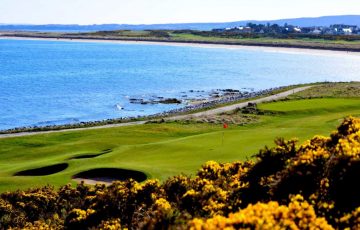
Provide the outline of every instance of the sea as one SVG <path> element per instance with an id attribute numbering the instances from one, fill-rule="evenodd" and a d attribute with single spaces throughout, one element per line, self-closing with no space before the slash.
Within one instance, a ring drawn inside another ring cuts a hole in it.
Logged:
<path id="1" fill-rule="evenodd" d="M 57 125 L 109 119 L 150 115 L 184 107 L 193 99 L 206 98 L 216 90 L 231 89 L 247 92 L 252 92 L 277 87 L 302 83 L 344 81 L 360 81 L 360 56 L 353 53 L 324 51 L 307 51 L 258 48 L 244 48 L 184 45 L 108 42 L 96 42 L 6 39 L 0 39 L 0 130 L 22 127 Z M 179 104 L 143 103 L 134 103 L 135 101 L 152 102 L 168 98 L 177 98 L 183 102 Z"/>

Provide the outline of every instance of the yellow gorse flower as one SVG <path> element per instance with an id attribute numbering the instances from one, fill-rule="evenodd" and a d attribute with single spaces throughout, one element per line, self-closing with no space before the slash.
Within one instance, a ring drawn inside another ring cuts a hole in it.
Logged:
<path id="1" fill-rule="evenodd" d="M 203 219 L 196 218 L 189 223 L 190 229 L 194 230 L 209 229 L 238 229 L 241 225 L 246 229 L 272 230 L 273 229 L 314 229 L 332 230 L 333 228 L 325 219 L 316 217 L 315 211 L 311 205 L 305 201 L 303 199 L 300 195 L 296 195 L 292 200 L 288 206 L 280 205 L 276 202 L 262 203 L 258 203 L 254 205 L 250 205 L 246 208 L 236 213 L 231 214 L 227 217 L 221 216 L 214 216 L 213 218 Z"/>

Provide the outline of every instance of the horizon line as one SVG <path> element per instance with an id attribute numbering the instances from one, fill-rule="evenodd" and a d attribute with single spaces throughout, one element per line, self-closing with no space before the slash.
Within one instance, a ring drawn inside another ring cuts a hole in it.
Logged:
<path id="1" fill-rule="evenodd" d="M 228 21 L 206 22 L 180 22 L 158 23 L 151 23 L 147 24 L 141 23 L 142 24 L 133 23 L 135 24 L 127 23 L 102 23 L 98 24 L 94 23 L 90 24 L 79 24 L 75 23 L 69 24 L 54 23 L 40 24 L 18 23 L 0 23 L 0 26 L 5 25 L 21 25 L 34 26 L 55 25 L 67 25 L 72 26 L 70 25 L 85 26 L 107 25 L 130 25 L 134 26 L 155 25 L 166 25 L 187 24 L 207 24 L 228 23 L 238 22 L 253 21 L 272 21 L 283 20 L 304 19 L 311 19 L 327 17 L 349 16 L 360 16 L 360 14 L 341 14 L 339 15 L 324 15 L 320 16 L 304 17 L 287 18 L 269 19 L 248 19 L 240 20 Z"/>

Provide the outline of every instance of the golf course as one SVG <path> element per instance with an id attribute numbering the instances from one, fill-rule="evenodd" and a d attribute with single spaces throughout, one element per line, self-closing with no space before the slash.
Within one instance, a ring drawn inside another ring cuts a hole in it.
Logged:
<path id="1" fill-rule="evenodd" d="M 345 116 L 360 116 L 359 83 L 327 83 L 316 85 L 302 92 L 298 92 L 282 100 L 258 104 L 255 112 L 237 110 L 227 113 L 231 115 L 250 118 L 245 124 L 228 124 L 229 128 L 224 129 L 222 123 L 170 121 L 166 122 L 154 122 L 138 125 L 98 129 L 48 133 L 18 137 L 0 138 L 0 192 L 11 191 L 47 185 L 59 187 L 68 183 L 76 184 L 74 176 L 90 170 L 98 170 L 105 174 L 98 177 L 105 177 L 106 169 L 120 169 L 129 173 L 134 172 L 140 177 L 139 181 L 145 178 L 164 180 L 171 176 L 182 174 L 193 175 L 205 162 L 213 160 L 221 163 L 239 161 L 249 159 L 265 146 L 272 146 L 275 139 L 280 137 L 285 139 L 298 138 L 300 143 L 316 135 L 327 135 L 339 125 Z"/>

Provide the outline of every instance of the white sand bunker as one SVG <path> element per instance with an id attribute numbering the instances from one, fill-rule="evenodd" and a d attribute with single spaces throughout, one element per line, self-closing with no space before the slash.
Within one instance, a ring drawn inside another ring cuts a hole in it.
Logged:
<path id="1" fill-rule="evenodd" d="M 123 169 L 115 168 L 98 168 L 96 169 L 92 169 L 87 171 L 81 172 L 77 174 L 72 177 L 75 181 L 79 182 L 83 181 L 84 183 L 93 185 L 98 183 L 108 185 L 115 181 L 124 181 L 129 179 L 133 179 L 136 181 L 141 182 L 147 179 L 147 177 L 145 173 L 139 171 Z"/>

